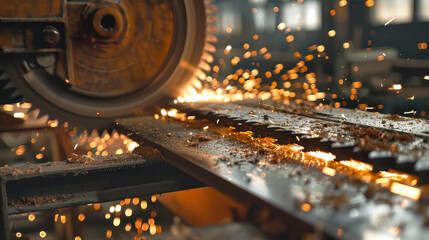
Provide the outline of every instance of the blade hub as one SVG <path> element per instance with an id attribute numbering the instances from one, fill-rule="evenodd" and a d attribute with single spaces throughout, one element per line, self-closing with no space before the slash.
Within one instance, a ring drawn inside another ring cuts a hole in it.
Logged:
<path id="1" fill-rule="evenodd" d="M 90 18 L 92 23 L 91 24 L 96 37 L 98 41 L 106 41 L 108 42 L 121 40 L 119 39 L 126 30 L 125 22 L 126 17 L 124 12 L 114 6 L 99 6 L 91 12 L 92 17 Z"/>

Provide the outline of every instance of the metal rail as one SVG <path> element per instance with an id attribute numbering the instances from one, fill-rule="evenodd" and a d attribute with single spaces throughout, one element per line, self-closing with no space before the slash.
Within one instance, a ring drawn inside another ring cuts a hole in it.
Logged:
<path id="1" fill-rule="evenodd" d="M 131 154 L 118 156 L 89 158 L 85 157 L 78 163 L 56 162 L 41 164 L 28 164 L 24 166 L 15 168 L 10 167 L 0 168 L 1 204 L 0 213 L 1 239 L 9 240 L 9 226 L 8 215 L 30 212 L 45 211 L 92 203 L 104 202 L 139 196 L 145 196 L 200 187 L 204 185 L 161 159 L 145 159 L 138 155 Z"/>

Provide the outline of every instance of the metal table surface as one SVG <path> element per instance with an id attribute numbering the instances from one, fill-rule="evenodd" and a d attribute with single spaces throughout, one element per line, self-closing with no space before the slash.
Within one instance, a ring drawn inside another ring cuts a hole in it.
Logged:
<path id="1" fill-rule="evenodd" d="M 155 146 L 162 152 L 167 161 L 199 180 L 231 196 L 244 203 L 251 204 L 267 208 L 281 216 L 295 234 L 310 231 L 322 231 L 332 237 L 348 239 L 374 239 L 378 237 L 385 237 L 409 239 L 420 239 L 429 238 L 429 228 L 424 225 L 428 214 L 426 208 L 421 209 L 420 203 L 392 193 L 386 189 L 362 182 L 350 180 L 348 176 L 337 174 L 332 177 L 325 174 L 319 169 L 312 166 L 288 161 L 276 163 L 270 163 L 270 156 L 259 153 L 242 142 L 222 134 L 223 130 L 214 124 L 198 121 L 181 122 L 167 118 L 157 120 L 152 117 L 118 120 L 118 125 L 124 132 L 128 132 L 128 136 L 138 142 Z M 415 213 L 418 208 L 424 213 Z"/>

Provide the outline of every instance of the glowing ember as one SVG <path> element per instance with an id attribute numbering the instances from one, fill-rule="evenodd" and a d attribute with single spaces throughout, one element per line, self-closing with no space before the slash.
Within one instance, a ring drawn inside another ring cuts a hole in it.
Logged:
<path id="1" fill-rule="evenodd" d="M 418 200 L 420 198 L 421 194 L 421 189 L 405 185 L 400 183 L 395 182 L 391 185 L 390 190 L 391 192 L 396 194 L 404 196 L 414 200 Z"/>
<path id="2" fill-rule="evenodd" d="M 127 147 L 128 151 L 131 151 L 132 152 L 135 148 L 139 146 L 140 145 L 135 142 L 130 142 Z"/>
<path id="3" fill-rule="evenodd" d="M 311 151 L 306 153 L 308 154 L 315 157 L 320 158 L 326 161 L 332 161 L 336 159 L 336 156 L 331 153 L 328 153 L 320 151 Z"/>
<path id="4" fill-rule="evenodd" d="M 336 172 L 336 170 L 332 168 L 326 167 L 325 166 L 322 170 L 323 173 L 330 176 L 335 176 Z"/>
<path id="5" fill-rule="evenodd" d="M 16 118 L 24 118 L 24 113 L 22 112 L 17 112 L 12 115 Z"/>
<path id="6" fill-rule="evenodd" d="M 369 164 L 354 160 L 349 160 L 351 161 L 340 161 L 340 163 L 344 165 L 352 168 L 357 170 L 358 171 L 371 171 L 373 170 L 373 166 Z"/>
<path id="7" fill-rule="evenodd" d="M 307 203 L 303 203 L 301 206 L 301 210 L 307 212 L 309 212 L 311 209 L 311 205 Z"/>
<path id="8" fill-rule="evenodd" d="M 390 172 L 380 171 L 379 174 L 382 178 L 388 178 L 390 179 L 399 181 L 404 180 L 409 178 L 409 175 L 405 174 L 402 174 Z"/>

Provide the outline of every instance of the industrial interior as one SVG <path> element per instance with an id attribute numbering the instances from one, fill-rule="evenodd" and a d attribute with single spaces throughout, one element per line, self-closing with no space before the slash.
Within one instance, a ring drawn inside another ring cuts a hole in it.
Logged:
<path id="1" fill-rule="evenodd" d="M 194 240 L 237 239 L 265 240 L 272 239 L 310 240 L 333 239 L 429 239 L 429 0 L 65 0 L 0 0 L 0 240 L 7 240 L 190 239 Z"/>

